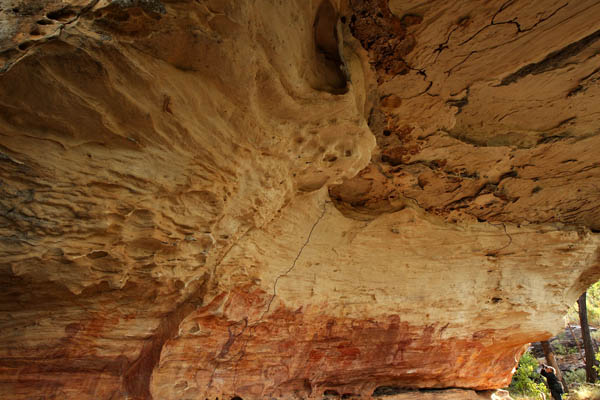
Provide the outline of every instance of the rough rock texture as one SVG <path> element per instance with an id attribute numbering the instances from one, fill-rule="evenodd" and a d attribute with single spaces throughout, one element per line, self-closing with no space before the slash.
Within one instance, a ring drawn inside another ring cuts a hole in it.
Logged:
<path id="1" fill-rule="evenodd" d="M 349 1 L 75 0 L 4 1 L 0 2 L 0 336 L 0 395 L 10 399 L 80 399 L 319 398 L 366 398 L 389 391 L 398 399 L 490 398 L 491 392 L 474 392 L 506 386 L 525 344 L 547 338 L 561 328 L 562 314 L 587 286 L 599 278 L 600 206 L 599 116 L 600 4 L 594 1 Z"/>

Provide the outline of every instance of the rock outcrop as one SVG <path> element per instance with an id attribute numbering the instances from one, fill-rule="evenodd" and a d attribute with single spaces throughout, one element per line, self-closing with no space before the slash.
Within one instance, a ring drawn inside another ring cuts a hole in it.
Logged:
<path id="1" fill-rule="evenodd" d="M 157 399 L 367 398 L 393 392 L 397 399 L 490 398 L 490 389 L 507 386 L 517 361 L 529 342 L 547 339 L 562 327 L 562 315 L 588 285 L 599 279 L 600 209 L 599 111 L 600 5 L 594 1 L 440 1 L 352 0 L 235 2 L 219 0 L 6 0 L 0 6 L 0 283 L 0 395 L 13 399 Z"/>

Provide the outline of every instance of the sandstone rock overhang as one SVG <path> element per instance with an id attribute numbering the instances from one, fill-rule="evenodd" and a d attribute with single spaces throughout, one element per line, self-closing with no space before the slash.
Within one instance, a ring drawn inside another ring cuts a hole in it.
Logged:
<path id="1" fill-rule="evenodd" d="M 400 398 L 482 398 L 475 391 L 506 386 L 525 344 L 549 337 L 561 327 L 562 315 L 588 285 L 599 279 L 600 182 L 599 133 L 600 5 L 595 1 L 441 1 L 351 0 L 238 2 L 222 0 L 6 0 L 0 7 L 0 306 L 0 394 L 5 398 L 116 399 L 277 398 L 368 397 L 394 389 Z M 426 393 L 417 389 L 449 389 Z"/>

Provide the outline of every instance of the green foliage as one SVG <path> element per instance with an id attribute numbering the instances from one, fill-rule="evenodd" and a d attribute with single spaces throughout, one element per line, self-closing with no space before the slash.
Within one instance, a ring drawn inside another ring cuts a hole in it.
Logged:
<path id="1" fill-rule="evenodd" d="M 566 371 L 564 374 L 564 378 L 570 388 L 570 386 L 575 383 L 582 384 L 586 382 L 586 372 L 584 368 L 580 368 L 573 371 Z"/>
<path id="2" fill-rule="evenodd" d="M 599 365 L 600 365 L 600 352 L 596 352 L 598 353 L 595 353 L 595 358 Z M 596 365 L 593 365 L 593 367 L 596 371 L 599 376 L 600 376 L 600 366 Z"/>
<path id="3" fill-rule="evenodd" d="M 578 352 L 577 348 L 573 347 L 569 347 L 564 345 L 558 341 L 556 341 L 552 343 L 552 347 L 556 355 L 562 355 L 575 354 Z"/>
<path id="4" fill-rule="evenodd" d="M 555 353 L 559 355 L 564 355 L 568 354 L 568 351 L 566 347 L 559 342 L 557 342 L 552 345 Z"/>
<path id="5" fill-rule="evenodd" d="M 536 371 L 538 364 L 536 359 L 528 350 L 521 358 L 517 369 L 509 386 L 509 391 L 511 395 L 534 397 L 535 398 L 539 397 L 541 393 L 549 394 L 543 379 Z"/>
<path id="6" fill-rule="evenodd" d="M 590 325 L 596 326 L 600 325 L 600 281 L 594 284 L 588 289 L 587 293 L 588 317 Z"/>

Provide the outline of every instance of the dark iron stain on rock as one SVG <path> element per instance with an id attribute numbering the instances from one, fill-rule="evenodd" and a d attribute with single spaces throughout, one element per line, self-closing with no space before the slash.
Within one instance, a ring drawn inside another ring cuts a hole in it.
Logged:
<path id="1" fill-rule="evenodd" d="M 349 25 L 352 33 L 369 52 L 372 64 L 379 75 L 380 82 L 386 80 L 385 76 L 405 75 L 412 69 L 403 58 L 415 48 L 416 44 L 414 36 L 407 32 L 407 27 L 421 23 L 423 17 L 416 15 L 408 14 L 400 18 L 390 12 L 387 2 L 374 0 L 364 1 L 353 0 L 349 3 L 353 11 Z"/>

